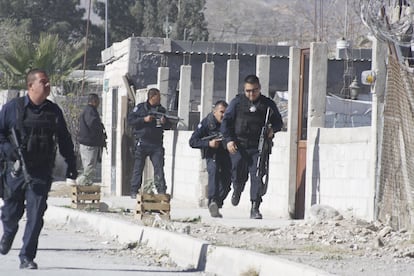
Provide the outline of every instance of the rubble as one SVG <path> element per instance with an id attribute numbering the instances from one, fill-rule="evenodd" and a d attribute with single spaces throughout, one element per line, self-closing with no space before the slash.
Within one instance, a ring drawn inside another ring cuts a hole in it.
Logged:
<path id="1" fill-rule="evenodd" d="M 187 235 L 207 241 L 214 245 L 245 249 L 279 257 L 316 267 L 331 273 L 341 275 L 395 275 L 402 276 L 414 274 L 414 232 L 409 229 L 393 229 L 388 222 L 375 221 L 371 222 L 356 218 L 349 214 L 341 214 L 329 206 L 316 206 L 314 212 L 313 217 L 306 220 L 292 220 L 288 225 L 275 228 L 246 228 L 225 226 L 220 223 L 220 219 L 207 223 L 199 216 L 185 219 L 168 221 L 157 219 L 146 225 L 183 235 Z M 112 216 L 135 223 L 139 223 L 134 217 L 132 212 L 117 211 L 99 214 L 107 216 Z M 171 265 L 161 252 L 154 252 L 148 255 Z M 125 253 L 130 253 L 141 248 L 141 244 L 129 249 L 124 249 Z"/>

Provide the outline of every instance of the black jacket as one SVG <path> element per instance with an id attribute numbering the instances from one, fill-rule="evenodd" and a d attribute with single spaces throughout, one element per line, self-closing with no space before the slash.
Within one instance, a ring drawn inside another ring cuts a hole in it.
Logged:
<path id="1" fill-rule="evenodd" d="M 212 112 L 211 112 L 199 123 L 197 129 L 193 133 L 189 141 L 189 145 L 193 148 L 197 148 L 201 149 L 202 153 L 202 158 L 216 158 L 216 155 L 226 155 L 229 153 L 225 149 L 222 143 L 217 149 L 209 148 L 209 140 L 203 140 L 202 138 L 212 135 L 220 134 L 220 128 L 221 124 L 216 120 Z"/>
<path id="2" fill-rule="evenodd" d="M 260 132 L 265 122 L 267 106 L 272 110 L 271 114 L 269 118 L 274 133 L 280 131 L 283 126 L 282 118 L 274 101 L 266 96 L 260 95 L 256 102 L 250 103 L 244 94 L 239 94 L 231 101 L 225 113 L 220 129 L 223 135 L 226 144 L 231 141 L 236 141 L 239 145 L 244 143 L 251 147 L 257 147 L 259 142 Z"/>
<path id="3" fill-rule="evenodd" d="M 79 143 L 83 145 L 89 146 L 102 147 L 105 145 L 104 128 L 98 112 L 96 108 L 92 105 L 88 104 L 83 111 L 80 118 Z"/>
<path id="4" fill-rule="evenodd" d="M 155 119 L 150 122 L 145 122 L 144 119 L 147 115 L 150 115 L 152 111 L 166 114 L 166 110 L 162 105 L 152 106 L 147 101 L 138 104 L 128 115 L 127 121 L 129 126 L 133 128 L 133 131 L 135 138 L 140 140 L 145 143 L 157 145 L 162 145 L 163 141 L 163 130 L 171 128 L 171 123 L 166 118 L 166 123 L 163 125 L 158 127 Z"/>

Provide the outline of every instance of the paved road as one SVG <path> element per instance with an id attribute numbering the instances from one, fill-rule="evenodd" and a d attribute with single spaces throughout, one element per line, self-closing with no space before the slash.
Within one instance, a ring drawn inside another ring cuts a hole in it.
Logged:
<path id="1" fill-rule="evenodd" d="M 53 225 L 45 225 L 40 238 L 38 254 L 35 261 L 38 263 L 39 267 L 38 271 L 29 271 L 34 275 L 57 275 L 61 276 L 70 275 L 97 275 L 98 271 L 99 276 L 114 275 L 207 275 L 202 272 L 195 272 L 188 270 L 177 268 L 169 264 L 168 257 L 159 254 L 151 253 L 153 251 L 148 248 L 140 248 L 128 249 L 124 246 L 110 240 L 106 240 L 95 233 L 89 233 L 84 229 L 79 229 L 67 228 L 67 226 Z M 27 275 L 28 271 L 20 270 L 18 255 L 20 247 L 24 224 L 22 224 L 11 250 L 7 256 L 0 255 L 0 275 L 14 276 L 17 275 Z"/>

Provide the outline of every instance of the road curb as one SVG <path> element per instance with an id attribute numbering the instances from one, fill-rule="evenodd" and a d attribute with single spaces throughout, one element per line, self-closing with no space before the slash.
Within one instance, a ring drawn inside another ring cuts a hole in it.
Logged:
<path id="1" fill-rule="evenodd" d="M 214 246 L 205 241 L 185 235 L 151 227 L 141 226 L 114 218 L 110 218 L 100 215 L 71 209 L 62 207 L 49 206 L 44 217 L 45 221 L 72 225 L 75 226 L 89 227 L 97 231 L 100 235 L 115 238 L 121 243 L 131 243 L 136 242 L 145 243 L 150 247 L 159 251 L 168 251 L 171 259 L 179 266 L 185 268 L 194 268 L 198 270 L 221 275 L 239 275 L 249 271 L 256 272 L 260 275 L 277 275 L 294 276 L 298 275 L 311 276 L 319 275 L 324 276 L 333 275 L 326 272 L 303 264 L 297 263 L 273 256 L 240 249 L 226 247 Z"/>
<path id="2" fill-rule="evenodd" d="M 276 256 L 272 256 L 247 250 L 224 247 L 219 247 L 210 245 L 207 254 L 205 271 L 212 272 L 221 275 L 249 275 L 272 276 L 276 275 L 293 276 L 301 275 L 302 276 L 326 276 L 333 275 L 324 271 L 302 264 L 290 261 Z"/>
<path id="3" fill-rule="evenodd" d="M 108 236 L 117 239 L 121 244 L 138 242 L 145 243 L 150 247 L 160 251 L 168 251 L 170 256 L 178 266 L 186 268 L 192 268 L 204 270 L 206 249 L 208 243 L 201 240 L 160 229 L 138 225 L 115 218 L 110 218 L 96 214 L 80 211 L 62 207 L 49 206 L 44 217 L 45 221 L 67 224 L 75 226 L 80 226 L 93 229 L 103 236 Z"/>

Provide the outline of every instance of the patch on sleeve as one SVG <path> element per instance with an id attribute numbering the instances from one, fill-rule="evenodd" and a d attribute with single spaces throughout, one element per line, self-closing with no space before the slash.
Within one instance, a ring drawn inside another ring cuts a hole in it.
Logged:
<path id="1" fill-rule="evenodd" d="M 133 112 L 135 112 L 139 109 L 138 108 L 136 105 L 133 110 Z"/>
<path id="2" fill-rule="evenodd" d="M 197 127 L 199 130 L 202 126 L 202 124 L 200 122 Z"/>

